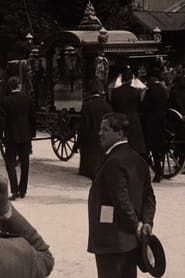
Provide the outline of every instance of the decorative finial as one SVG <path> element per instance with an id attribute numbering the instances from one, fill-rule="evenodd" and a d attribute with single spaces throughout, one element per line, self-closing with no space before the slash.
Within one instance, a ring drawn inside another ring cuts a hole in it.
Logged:
<path id="1" fill-rule="evenodd" d="M 99 30 L 98 40 L 100 44 L 103 44 L 107 42 L 108 38 L 108 34 L 107 30 L 103 27 Z"/>
<path id="2" fill-rule="evenodd" d="M 92 1 L 88 1 L 84 14 L 84 15 L 80 23 L 79 28 L 81 30 L 97 30 L 101 29 L 102 25 L 101 21 L 99 19 L 96 15 L 95 9 L 94 8 L 91 2 Z"/>

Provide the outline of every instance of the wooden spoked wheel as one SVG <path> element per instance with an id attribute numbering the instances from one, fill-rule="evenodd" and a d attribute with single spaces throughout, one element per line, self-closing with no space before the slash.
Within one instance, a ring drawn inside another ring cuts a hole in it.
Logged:
<path id="1" fill-rule="evenodd" d="M 63 161 L 67 161 L 72 157 L 74 153 L 73 149 L 77 139 L 77 135 L 75 131 L 70 135 L 68 136 L 52 136 L 51 141 L 52 147 L 54 152 L 59 159 Z"/>
<path id="2" fill-rule="evenodd" d="M 0 150 L 2 157 L 3 159 L 5 155 L 5 147 L 3 142 L 0 142 Z"/>
<path id="3" fill-rule="evenodd" d="M 161 165 L 163 178 L 164 178 L 168 179 L 173 177 L 180 173 L 184 168 L 185 164 L 185 159 L 184 154 L 177 152 L 177 150 L 173 147 L 175 146 L 170 146 L 170 147 L 165 150 L 165 151 L 161 156 Z M 149 163 L 151 168 L 155 173 L 155 168 L 153 158 L 151 151 L 149 154 Z"/>

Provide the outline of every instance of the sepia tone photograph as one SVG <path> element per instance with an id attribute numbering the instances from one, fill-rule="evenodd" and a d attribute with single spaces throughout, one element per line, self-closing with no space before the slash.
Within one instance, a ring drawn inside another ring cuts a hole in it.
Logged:
<path id="1" fill-rule="evenodd" d="M 181 278 L 185 276 L 185 219 L 185 20 L 185 0 L 54 0 L 1 0 L 0 45 L 0 242 L 1 254 L 0 273 L 3 278 L 143 278 L 148 277 Z"/>

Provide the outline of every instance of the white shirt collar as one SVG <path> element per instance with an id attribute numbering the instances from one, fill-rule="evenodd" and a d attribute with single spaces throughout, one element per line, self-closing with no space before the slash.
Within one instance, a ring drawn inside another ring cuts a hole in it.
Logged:
<path id="1" fill-rule="evenodd" d="M 106 155 L 110 153 L 112 149 L 116 147 L 116 146 L 121 144 L 128 143 L 128 140 L 124 139 L 126 140 L 122 140 L 115 143 L 107 150 L 105 154 L 106 154 Z"/>

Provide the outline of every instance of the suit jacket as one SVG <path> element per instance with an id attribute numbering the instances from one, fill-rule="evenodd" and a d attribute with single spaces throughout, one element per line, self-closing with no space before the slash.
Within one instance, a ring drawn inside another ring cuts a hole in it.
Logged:
<path id="1" fill-rule="evenodd" d="M 100 127 L 101 122 L 104 114 L 111 111 L 111 106 L 100 96 L 96 95 L 92 97 L 91 96 L 90 100 L 83 105 L 81 113 L 81 117 L 79 133 L 80 157 L 80 173 L 90 178 L 94 178 L 98 168 L 103 160 L 104 156 L 104 152 L 100 143 L 99 135 L 98 135 Z"/>
<path id="2" fill-rule="evenodd" d="M 2 122 L 3 122 L 5 134 L 5 142 L 10 143 L 26 143 L 31 141 L 32 137 L 35 137 L 36 133 L 35 114 L 33 105 L 32 100 L 30 96 L 24 95 L 19 92 L 14 92 L 7 96 L 5 96 L 2 102 L 0 112 L 1 110 L 1 115 L 0 117 Z"/>
<path id="3" fill-rule="evenodd" d="M 43 278 L 47 277 L 52 270 L 54 265 L 54 259 L 52 255 L 49 250 L 49 247 L 38 233 L 22 215 L 12 206 L 12 216 L 7 220 L 0 220 L 0 225 L 1 231 L 14 235 L 13 237 L 1 238 L 1 232 L 0 235 L 0 244 L 1 248 L 0 259 L 1 260 L 0 267 L 0 276 L 10 278 Z"/>
<path id="4" fill-rule="evenodd" d="M 127 115 L 130 122 L 129 137 L 128 137 L 130 145 L 135 149 L 138 153 L 143 154 L 145 153 L 145 146 L 143 133 L 139 113 L 139 108 L 141 104 L 141 97 L 140 92 L 138 89 L 134 88 L 128 84 L 124 84 L 121 86 L 116 88 L 112 90 L 111 104 L 114 112 L 123 113 Z"/>
<path id="5" fill-rule="evenodd" d="M 168 102 L 167 94 L 165 88 L 159 83 L 153 83 L 146 92 L 143 100 L 142 107 L 142 116 L 143 128 L 145 136 L 145 140 L 149 148 L 153 149 L 160 150 L 162 141 L 162 134 L 164 127 L 164 117 L 167 110 Z"/>
<path id="6" fill-rule="evenodd" d="M 107 156 L 93 183 L 89 193 L 88 205 L 89 211 L 89 232 L 88 251 L 98 254 L 113 253 L 126 252 L 137 247 L 136 229 L 139 221 L 153 225 L 153 221 L 155 210 L 155 198 L 150 180 L 149 168 L 145 160 L 130 147 L 128 143 L 116 145 Z M 109 206 L 113 207 L 113 219 L 112 223 L 104 223 L 100 221 L 100 218 L 102 206 Z"/>

